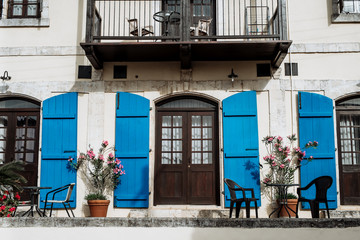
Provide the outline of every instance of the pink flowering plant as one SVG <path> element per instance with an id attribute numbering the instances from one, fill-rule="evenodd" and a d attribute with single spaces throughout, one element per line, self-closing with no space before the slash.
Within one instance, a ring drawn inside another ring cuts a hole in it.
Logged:
<path id="1" fill-rule="evenodd" d="M 0 217 L 12 217 L 14 214 L 17 207 L 19 203 L 20 197 L 18 193 L 12 194 L 8 191 L 7 190 L 5 191 L 0 191 Z"/>
<path id="2" fill-rule="evenodd" d="M 85 181 L 89 188 L 89 192 L 84 199 L 88 200 L 96 200 L 94 199 L 102 200 L 106 200 L 106 194 L 115 189 L 120 181 L 120 176 L 125 174 L 125 170 L 119 159 L 115 158 L 114 153 L 113 155 L 114 148 L 109 146 L 108 141 L 104 140 L 97 154 L 96 155 L 93 149 L 90 146 L 86 153 L 80 153 L 76 162 L 71 156 L 68 160 L 69 166 L 75 170 L 81 169 L 84 177 Z"/>
<path id="3" fill-rule="evenodd" d="M 306 157 L 306 152 L 300 148 L 294 146 L 297 139 L 295 134 L 286 137 L 289 143 L 287 146 L 284 142 L 284 139 L 280 136 L 268 136 L 264 137 L 262 141 L 265 145 L 267 150 L 267 155 L 263 159 L 268 166 L 269 171 L 265 175 L 262 182 L 266 185 L 271 183 L 282 184 L 290 184 L 294 183 L 294 174 L 297 169 L 302 165 L 306 164 L 313 159 L 313 156 Z M 304 148 L 316 148 L 318 145 L 318 141 L 309 141 Z"/>

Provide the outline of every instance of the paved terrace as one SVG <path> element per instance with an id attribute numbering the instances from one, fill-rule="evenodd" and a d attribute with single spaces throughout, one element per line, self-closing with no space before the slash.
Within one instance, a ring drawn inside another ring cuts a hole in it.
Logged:
<path id="1" fill-rule="evenodd" d="M 53 240 L 74 239 L 153 239 L 159 240 L 162 239 L 180 240 L 189 239 L 206 239 L 206 240 L 227 238 L 225 240 L 238 239 L 290 239 L 294 240 L 299 239 L 324 239 L 328 240 L 335 239 L 360 239 L 360 218 L 313 219 L 289 219 L 285 218 L 275 219 L 234 219 L 216 218 L 212 219 L 204 218 L 97 218 L 28 218 L 15 217 L 17 218 L 0 218 L 0 233 L 1 239 L 49 239 Z"/>

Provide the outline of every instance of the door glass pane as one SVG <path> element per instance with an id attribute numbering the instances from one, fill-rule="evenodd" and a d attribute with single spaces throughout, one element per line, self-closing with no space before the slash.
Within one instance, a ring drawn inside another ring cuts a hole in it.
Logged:
<path id="1" fill-rule="evenodd" d="M 37 3 L 36 5 L 37 0 L 28 0 L 29 3 L 36 3 L 34 4 L 29 4 L 28 7 L 27 11 L 28 16 L 36 16 L 37 14 L 36 15 L 37 11 Z"/>
<path id="2" fill-rule="evenodd" d="M 26 151 L 33 151 L 35 148 L 35 141 L 27 141 L 26 144 Z"/>
<path id="3" fill-rule="evenodd" d="M 212 151 L 212 140 L 203 140 L 203 151 Z"/>
<path id="4" fill-rule="evenodd" d="M 16 141 L 15 146 L 15 152 L 17 152 L 24 151 L 25 143 L 25 141 Z"/>
<path id="5" fill-rule="evenodd" d="M 178 151 L 176 152 L 182 151 L 182 141 L 173 141 L 173 151 Z"/>
<path id="6" fill-rule="evenodd" d="M 212 138 L 212 128 L 203 128 L 203 138 L 208 139 L 208 138 Z"/>
<path id="7" fill-rule="evenodd" d="M 163 128 L 162 131 L 162 138 L 165 139 L 171 139 L 171 128 Z"/>
<path id="8" fill-rule="evenodd" d="M 203 164 L 212 164 L 212 153 L 203 153 Z"/>
<path id="9" fill-rule="evenodd" d="M 181 127 L 182 125 L 182 116 L 173 116 L 173 126 L 176 127 Z"/>
<path id="10" fill-rule="evenodd" d="M 182 128 L 174 128 L 173 131 L 173 139 L 182 139 Z"/>
<path id="11" fill-rule="evenodd" d="M 28 126 L 36 126 L 37 121 L 37 117 L 35 116 L 28 116 Z"/>
<path id="12" fill-rule="evenodd" d="M 26 153 L 26 160 L 25 161 L 29 163 L 33 163 L 34 161 L 34 153 Z"/>
<path id="13" fill-rule="evenodd" d="M 25 127 L 26 125 L 26 116 L 17 116 L 17 127 Z"/>
<path id="14" fill-rule="evenodd" d="M 163 116 L 162 119 L 162 126 L 165 127 L 170 127 L 171 125 L 171 116 Z"/>
<path id="15" fill-rule="evenodd" d="M 190 126 L 201 126 L 201 116 L 192 116 L 192 125 Z"/>
<path id="16" fill-rule="evenodd" d="M 25 128 L 17 128 L 16 131 L 16 139 L 25 139 Z"/>
<path id="17" fill-rule="evenodd" d="M 35 139 L 35 128 L 27 128 L 27 139 Z"/>
<path id="18" fill-rule="evenodd" d="M 182 164 L 182 153 L 173 153 L 173 164 Z"/>
<path id="19" fill-rule="evenodd" d="M 201 164 L 201 153 L 192 153 L 192 164 Z"/>
<path id="20" fill-rule="evenodd" d="M 351 153 L 342 153 L 342 164 L 345 165 L 352 165 Z"/>
<path id="21" fill-rule="evenodd" d="M 354 153 L 353 156 L 353 164 L 355 165 L 359 165 L 360 163 L 360 154 L 358 153 Z"/>
<path id="22" fill-rule="evenodd" d="M 23 5 L 21 4 L 14 4 L 13 7 L 13 15 L 16 16 L 20 16 L 22 15 L 22 11 Z M 14 0 L 14 3 L 21 3 L 24 1 L 22 0 Z"/>
<path id="23" fill-rule="evenodd" d="M 212 126 L 212 116 L 203 116 L 203 126 Z"/>
<path id="24" fill-rule="evenodd" d="M 201 151 L 201 140 L 192 140 L 192 151 Z"/>
<path id="25" fill-rule="evenodd" d="M 24 161 L 24 154 L 22 153 L 15 153 L 15 160 L 18 161 Z"/>
<path id="26" fill-rule="evenodd" d="M 0 116 L 0 127 L 6 127 L 8 122 L 8 117 L 6 116 Z"/>
<path id="27" fill-rule="evenodd" d="M 167 141 L 163 140 L 162 143 L 162 151 L 171 151 L 171 141 Z"/>
<path id="28" fill-rule="evenodd" d="M 192 139 L 201 139 L 201 128 L 192 128 Z"/>
<path id="29" fill-rule="evenodd" d="M 5 152 L 6 148 L 6 141 L 0 141 L 0 152 Z"/>
<path id="30" fill-rule="evenodd" d="M 5 162 L 5 153 L 0 153 L 0 164 L 6 163 Z"/>
<path id="31" fill-rule="evenodd" d="M 163 164 L 171 164 L 171 153 L 162 153 L 162 157 L 161 162 Z"/>
<path id="32" fill-rule="evenodd" d="M 5 140 L 3 139 L 7 139 L 6 138 L 7 129 L 5 128 L 0 128 L 0 139 Z"/>

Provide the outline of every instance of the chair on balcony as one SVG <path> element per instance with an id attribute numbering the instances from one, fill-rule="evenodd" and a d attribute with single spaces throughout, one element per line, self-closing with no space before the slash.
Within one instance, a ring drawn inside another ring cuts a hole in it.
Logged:
<path id="1" fill-rule="evenodd" d="M 246 218 L 250 218 L 250 203 L 253 201 L 255 204 L 255 208 L 256 218 L 258 218 L 257 201 L 259 199 L 255 198 L 255 197 L 253 188 L 244 188 L 240 187 L 237 183 L 229 179 L 225 178 L 224 181 L 225 183 L 228 187 L 230 194 L 231 199 L 230 200 L 230 211 L 229 218 L 231 218 L 234 205 L 236 202 L 236 219 L 237 217 L 238 219 L 241 208 L 242 203 L 245 203 L 246 211 Z M 246 197 L 246 191 L 250 191 L 251 193 L 251 197 Z M 242 191 L 241 196 L 237 196 L 236 191 Z"/>
<path id="2" fill-rule="evenodd" d="M 139 36 L 138 19 L 134 18 L 135 19 L 127 19 L 127 20 L 129 24 L 129 34 L 135 36 Z M 150 26 L 145 26 L 142 28 L 141 29 L 141 36 L 145 36 L 150 34 L 153 35 L 154 35 L 153 26 L 149 25 Z"/>
<path id="3" fill-rule="evenodd" d="M 212 19 L 204 20 L 206 19 L 200 19 L 198 23 L 197 27 L 190 27 L 190 32 L 191 36 L 209 36 L 210 32 L 210 25 L 212 21 Z"/>
<path id="4" fill-rule="evenodd" d="M 328 216 L 328 218 L 330 218 L 328 205 L 327 194 L 328 189 L 331 187 L 333 181 L 332 177 L 328 176 L 322 176 L 313 180 L 306 186 L 302 188 L 297 188 L 297 193 L 299 197 L 296 209 L 296 216 L 298 219 L 298 206 L 300 202 L 308 202 L 310 205 L 311 210 L 312 218 L 319 218 L 319 203 L 325 203 Z M 315 197 L 314 199 L 309 199 L 302 197 L 301 192 L 307 190 L 314 185 L 315 185 L 316 190 Z"/>
<path id="5" fill-rule="evenodd" d="M 64 186 L 60 187 L 48 192 L 46 195 L 45 200 L 41 201 L 45 203 L 44 205 L 43 216 L 47 216 L 46 215 L 45 213 L 47 204 L 51 204 L 50 214 L 50 218 L 51 216 L 53 208 L 53 204 L 56 203 L 62 203 L 65 209 L 68 216 L 71 217 L 68 211 L 69 208 L 71 212 L 73 217 L 75 217 L 73 212 L 71 208 L 70 207 L 70 202 L 73 200 L 70 200 L 70 199 L 75 183 L 71 183 Z M 67 191 L 65 199 L 55 199 L 56 194 L 66 191 Z M 51 196 L 48 195 L 53 195 Z"/>

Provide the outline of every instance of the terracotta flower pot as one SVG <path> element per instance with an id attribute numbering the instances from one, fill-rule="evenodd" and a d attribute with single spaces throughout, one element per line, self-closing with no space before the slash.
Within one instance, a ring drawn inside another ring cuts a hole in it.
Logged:
<path id="1" fill-rule="evenodd" d="M 299 199 L 287 199 L 287 207 L 293 210 L 295 212 L 292 212 L 292 211 L 288 209 L 288 213 L 289 212 L 291 217 L 295 217 L 296 216 L 295 211 L 296 213 L 296 207 L 298 200 Z M 280 212 L 280 217 L 289 217 L 289 215 L 283 206 Z"/>
<path id="2" fill-rule="evenodd" d="M 107 212 L 108 206 L 110 202 L 110 200 L 87 200 L 90 211 L 91 218 L 92 217 L 105 217 L 107 216 Z"/>

